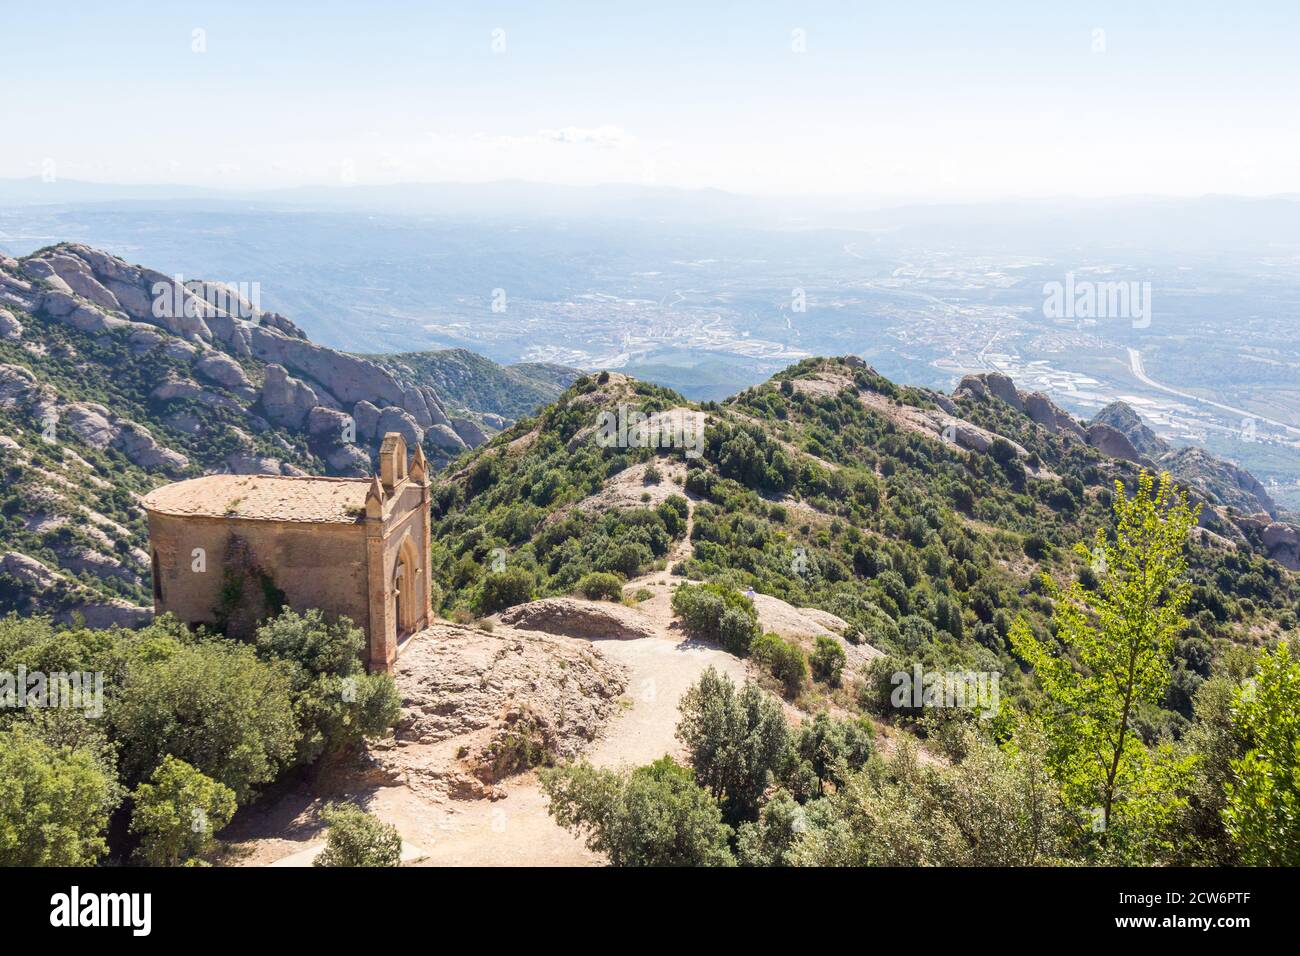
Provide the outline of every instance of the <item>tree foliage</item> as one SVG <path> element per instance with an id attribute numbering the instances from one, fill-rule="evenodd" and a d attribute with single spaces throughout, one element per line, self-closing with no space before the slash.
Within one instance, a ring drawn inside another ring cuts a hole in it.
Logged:
<path id="1" fill-rule="evenodd" d="M 1281 642 L 1274 651 L 1261 653 L 1254 678 L 1237 689 L 1232 708 L 1234 722 L 1246 746 L 1245 754 L 1231 761 L 1233 779 L 1227 784 L 1227 802 L 1223 813 L 1229 834 L 1240 844 L 1243 861 L 1252 865 L 1277 866 L 1300 866 L 1300 708 L 1300 662 L 1293 657 L 1289 642 Z"/>
<path id="2" fill-rule="evenodd" d="M 697 782 L 719 802 L 729 822 L 755 818 L 764 793 L 777 775 L 784 770 L 789 758 L 789 731 L 779 703 L 768 696 L 754 684 L 747 684 L 738 691 L 732 679 L 710 667 L 684 695 L 679 706 L 681 717 L 676 734 L 686 746 Z"/>
<path id="3" fill-rule="evenodd" d="M 395 826 L 383 822 L 354 805 L 334 804 L 325 807 L 320 814 L 328 827 L 326 846 L 313 861 L 313 867 L 396 867 L 401 863 L 402 840 Z"/>
<path id="4" fill-rule="evenodd" d="M 91 749 L 54 746 L 42 740 L 26 726 L 18 724 L 0 733 L 0 866 L 86 866 L 95 864 L 108 850 L 106 835 L 110 812 L 120 799 L 120 789 L 109 765 Z"/>
<path id="5" fill-rule="evenodd" d="M 167 755 L 175 756 L 234 791 L 237 800 L 246 802 L 258 788 L 274 779 L 293 760 L 299 735 L 292 699 L 292 670 L 288 665 L 260 661 L 252 647 L 222 639 L 175 647 L 158 661 L 132 660 L 120 696 L 110 704 L 109 715 L 115 735 L 121 742 L 122 769 L 127 782 L 139 782 L 148 777 Z"/>
<path id="6" fill-rule="evenodd" d="M 1185 623 L 1182 613 L 1190 595 L 1184 550 L 1197 515 L 1166 474 L 1157 481 L 1144 472 L 1132 497 L 1117 483 L 1114 501 L 1114 540 L 1098 529 L 1092 551 L 1080 546 L 1081 555 L 1090 560 L 1099 585 L 1093 591 L 1076 582 L 1062 591 L 1047 581 L 1056 598 L 1054 641 L 1041 639 L 1021 619 L 1010 632 L 1016 652 L 1032 667 L 1046 699 L 1039 716 L 1052 744 L 1051 762 L 1069 805 L 1095 816 L 1104 842 L 1116 844 L 1159 828 L 1176 809 L 1172 795 L 1185 766 L 1166 751 L 1151 752 L 1134 729 L 1135 710 L 1141 703 L 1156 704 L 1162 700 L 1169 682 L 1174 638 Z"/>
<path id="7" fill-rule="evenodd" d="M 130 829 L 142 838 L 136 856 L 147 866 L 175 866 L 200 859 L 213 846 L 215 833 L 228 825 L 236 809 L 234 792 L 228 787 L 211 779 L 183 761 L 167 755 L 148 779 L 132 792 L 133 806 Z"/>
<path id="8" fill-rule="evenodd" d="M 735 865 L 729 846 L 732 830 L 724 823 L 716 801 L 692 779 L 691 772 L 665 757 L 649 765 L 630 770 L 595 769 L 585 762 L 541 771 L 542 788 L 549 800 L 549 811 L 559 825 L 583 835 L 590 850 L 606 854 L 612 866 L 724 866 Z"/>

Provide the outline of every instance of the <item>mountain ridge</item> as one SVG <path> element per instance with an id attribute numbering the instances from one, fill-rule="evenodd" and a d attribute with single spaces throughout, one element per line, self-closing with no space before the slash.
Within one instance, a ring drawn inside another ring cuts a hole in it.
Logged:
<path id="1" fill-rule="evenodd" d="M 691 403 L 670 391 L 611 372 L 560 389 L 577 371 L 543 364 L 500 366 L 463 349 L 362 357 L 315 345 L 285 316 L 259 312 L 229 288 L 195 279 L 184 283 L 78 244 L 62 244 L 0 263 L 0 429 L 10 490 L 3 504 L 5 608 L 131 622 L 147 618 L 148 568 L 143 520 L 133 499 L 160 482 L 202 473 L 365 474 L 377 436 L 394 429 L 423 446 L 434 465 L 456 464 L 446 480 L 466 481 L 505 445 L 527 459 L 539 426 L 592 405 L 607 387 L 655 414 L 700 413 L 731 437 L 699 435 L 700 442 L 735 444 L 737 457 L 765 448 L 761 472 L 807 467 L 826 472 L 810 489 L 838 483 L 844 437 L 772 416 L 776 407 L 811 412 L 825 404 L 888 447 L 901 440 L 931 468 L 928 480 L 965 474 L 941 507 L 958 511 L 980 482 L 1013 482 L 993 496 L 1018 503 L 985 521 L 1020 536 L 1038 533 L 1018 516 L 1027 489 L 1040 496 L 1045 518 L 1083 508 L 1100 469 L 1126 480 L 1149 460 L 1127 435 L 1149 450 L 1159 449 L 1136 415 L 1114 407 L 1090 423 L 1080 423 L 1041 394 L 1021 391 L 1003 374 L 966 376 L 951 395 L 888 382 L 857 357 L 806 360 L 722 402 Z M 1300 569 L 1300 529 L 1225 493 L 1228 478 L 1245 495 L 1249 474 L 1196 450 L 1161 451 L 1205 508 L 1201 520 L 1204 542 Z M 553 528 L 566 522 L 544 487 L 572 470 L 595 429 L 590 420 L 585 429 L 563 437 L 563 454 L 514 496 L 528 503 L 527 521 Z M 790 512 L 825 515 L 797 479 L 782 495 Z M 586 497 L 599 493 L 614 473 L 592 463 Z M 852 479 L 887 486 L 890 475 L 879 471 Z M 181 307 L 155 314 L 160 293 Z M 445 581 L 451 609 L 464 585 Z M 716 474 L 733 482 L 732 465 L 719 461 Z M 865 444 L 853 455 L 878 458 L 876 446 Z M 537 404 L 537 415 L 517 423 L 512 419 Z"/>

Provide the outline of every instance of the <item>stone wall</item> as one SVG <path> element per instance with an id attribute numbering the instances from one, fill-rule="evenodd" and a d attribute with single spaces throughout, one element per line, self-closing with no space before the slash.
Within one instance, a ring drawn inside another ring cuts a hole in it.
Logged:
<path id="1" fill-rule="evenodd" d="M 155 607 L 159 613 L 170 612 L 186 623 L 216 627 L 228 601 L 222 598 L 232 574 L 244 577 L 244 602 L 258 602 L 262 585 L 249 573 L 251 563 L 261 569 L 289 606 L 299 610 L 319 608 L 331 615 L 346 615 L 364 630 L 370 627 L 370 601 L 365 524 L 341 525 L 172 516 L 154 513 L 149 514 L 151 549 L 157 557 L 158 579 L 155 588 Z M 248 629 L 242 622 L 247 616 L 236 612 L 230 623 L 234 632 Z M 202 549 L 205 570 L 195 570 L 195 549 Z M 228 561 L 233 545 L 250 557 Z M 235 538 L 243 541 L 246 549 L 240 549 Z"/>

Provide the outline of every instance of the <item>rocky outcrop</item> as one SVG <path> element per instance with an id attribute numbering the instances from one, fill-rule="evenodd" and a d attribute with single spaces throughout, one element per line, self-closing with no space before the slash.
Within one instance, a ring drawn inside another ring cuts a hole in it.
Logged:
<path id="1" fill-rule="evenodd" d="M 1277 517 L 1277 506 L 1265 488 L 1251 473 L 1229 461 L 1218 458 L 1197 447 L 1188 446 L 1170 451 L 1156 459 L 1157 468 L 1168 471 L 1178 479 L 1194 487 L 1214 503 L 1229 506 L 1244 514 L 1264 513 L 1271 517 Z"/>
<path id="2" fill-rule="evenodd" d="M 1263 531 L 1262 540 L 1268 556 L 1293 571 L 1300 570 L 1300 526 L 1272 521 Z"/>
<path id="3" fill-rule="evenodd" d="M 1049 397 L 1039 391 L 1031 393 L 1017 390 L 1012 379 L 1001 373 L 983 373 L 963 377 L 953 393 L 954 398 L 970 398 L 980 401 L 997 399 L 1024 413 L 1034 421 L 1054 434 L 1065 433 L 1082 442 L 1087 441 L 1084 428 L 1067 412 L 1054 404 Z"/>
<path id="4" fill-rule="evenodd" d="M 469 419 L 463 418 L 454 418 L 451 423 L 455 432 L 468 447 L 476 447 L 487 442 L 489 437 L 477 423 Z"/>
<path id="5" fill-rule="evenodd" d="M 246 452 L 236 452 L 226 456 L 225 463 L 230 474 L 245 475 L 282 475 L 282 463 L 274 458 Z"/>
<path id="6" fill-rule="evenodd" d="M 1024 409 L 1031 419 L 1054 434 L 1063 432 L 1071 435 L 1083 443 L 1087 440 L 1084 428 L 1068 413 L 1054 404 L 1047 396 L 1040 392 L 1023 394 Z"/>
<path id="7" fill-rule="evenodd" d="M 106 448 L 111 445 L 117 434 L 110 420 L 112 414 L 102 405 L 87 403 L 78 403 L 66 407 L 63 411 L 63 419 L 69 429 L 87 444 L 99 449 Z"/>
<path id="8" fill-rule="evenodd" d="M 353 409 L 353 417 L 356 424 L 358 440 L 372 441 L 377 435 L 380 417 L 380 409 L 370 402 L 363 401 L 356 403 Z"/>
<path id="9" fill-rule="evenodd" d="M 0 572 L 10 576 L 23 585 L 34 589 L 43 590 L 52 589 L 64 580 L 61 575 L 40 561 L 18 552 L 10 551 L 0 556 Z"/>
<path id="10" fill-rule="evenodd" d="M 422 442 L 424 435 L 424 431 L 418 424 L 410 413 L 398 407 L 392 406 L 382 409 L 377 430 L 379 435 L 395 431 L 402 435 L 408 447 L 414 447 Z"/>
<path id="11" fill-rule="evenodd" d="M 124 453 L 133 463 L 147 470 L 158 470 L 173 476 L 178 475 L 190 465 L 188 459 L 182 454 L 157 443 L 148 429 L 134 422 L 117 420 L 119 432 L 113 442 L 113 446 Z"/>
<path id="12" fill-rule="evenodd" d="M 57 418 L 85 443 L 99 449 L 111 447 L 123 453 L 132 463 L 150 470 L 159 470 L 170 475 L 178 475 L 189 466 L 188 458 L 180 453 L 159 444 L 148 429 L 134 422 L 120 418 L 101 405 L 93 403 L 73 403 L 59 409 Z"/>
<path id="13" fill-rule="evenodd" d="M 72 624 L 79 619 L 84 621 L 86 626 L 97 629 L 116 627 L 138 628 L 153 620 L 154 613 L 151 607 L 132 605 L 124 601 L 113 601 L 90 601 L 77 603 L 56 613 L 53 619 L 60 624 Z"/>
<path id="14" fill-rule="evenodd" d="M 389 372 L 372 362 L 288 336 L 263 326 L 253 326 L 250 331 L 252 353 L 258 358 L 306 376 L 318 383 L 339 402 L 348 405 L 364 400 L 378 404 L 403 406 L 403 391 Z"/>
<path id="15" fill-rule="evenodd" d="M 1023 410 L 1023 404 L 1013 381 L 1007 376 L 1001 373 L 988 373 L 983 376 L 984 383 L 990 393 L 995 397 L 1018 410 Z"/>
<path id="16" fill-rule="evenodd" d="M 175 379 L 168 379 L 155 388 L 150 395 L 151 400 L 163 403 L 179 400 L 188 400 L 241 412 L 244 408 L 238 402 L 227 396 L 210 391 L 191 381 Z"/>
<path id="17" fill-rule="evenodd" d="M 0 364 L 0 408 L 11 408 L 36 401 L 39 396 L 52 392 L 40 384 L 32 373 L 23 367 L 9 364 Z"/>
<path id="18" fill-rule="evenodd" d="M 438 621 L 409 645 L 398 660 L 394 676 L 403 707 L 392 744 L 370 745 L 370 755 L 389 778 L 401 781 L 430 799 L 492 797 L 501 795 L 492 784 L 501 777 L 527 767 L 503 763 L 502 733 L 525 736 L 550 760 L 574 759 L 597 736 L 619 709 L 618 700 L 627 687 L 626 669 L 604 658 L 586 642 L 499 627 L 490 632 Z"/>
<path id="19" fill-rule="evenodd" d="M 1089 425 L 1086 433 L 1088 443 L 1109 457 L 1117 458 L 1135 463 L 1145 463 L 1143 457 L 1124 434 L 1108 425 L 1095 422 Z"/>
<path id="20" fill-rule="evenodd" d="M 0 309 L 0 340 L 15 341 L 21 339 L 23 331 L 23 326 L 11 312 L 5 309 Z"/>
<path id="21" fill-rule="evenodd" d="M 199 375 L 209 381 L 249 399 L 253 398 L 256 393 L 242 366 L 224 353 L 207 349 L 195 363 L 194 368 Z"/>
<path id="22" fill-rule="evenodd" d="M 1194 489 L 1213 505 L 1229 506 L 1246 515 L 1261 513 L 1276 517 L 1278 508 L 1263 485 L 1252 474 L 1231 462 L 1217 457 L 1200 448 L 1192 446 L 1173 448 L 1144 423 L 1138 413 L 1126 403 L 1117 401 L 1109 404 L 1093 418 L 1088 431 L 1090 442 L 1105 453 L 1170 473 L 1178 481 Z"/>
<path id="23" fill-rule="evenodd" d="M 466 446 L 462 438 L 448 425 L 435 425 L 425 433 L 434 446 L 443 450 L 454 453 L 464 450 Z"/>
<path id="24" fill-rule="evenodd" d="M 20 264 L 15 260 L 6 257 L 0 264 L 0 305 L 6 306 L 29 312 L 33 309 L 40 298 L 40 292 L 32 281 L 19 274 Z"/>
<path id="25" fill-rule="evenodd" d="M 359 439 L 360 435 L 352 436 L 354 431 L 358 431 L 354 418 L 341 411 L 320 406 L 316 406 L 309 410 L 306 421 L 306 430 L 311 437 L 326 440 L 329 444 L 346 443 L 353 436 Z"/>
<path id="26" fill-rule="evenodd" d="M 1104 424 L 1124 434 L 1140 454 L 1152 458 L 1157 458 L 1170 450 L 1170 446 L 1156 435 L 1142 420 L 1135 410 L 1125 402 L 1116 401 L 1109 404 L 1093 417 L 1092 422 Z"/>
<path id="27" fill-rule="evenodd" d="M 584 600 L 575 598 L 548 598 L 516 606 L 501 612 L 499 618 L 502 623 L 515 628 L 589 639 L 634 639 L 655 636 L 654 628 L 639 612 L 620 604 Z"/>
<path id="28" fill-rule="evenodd" d="M 371 463 L 370 456 L 358 446 L 353 444 L 341 444 L 326 453 L 326 460 L 332 471 L 343 476 L 361 477 L 371 473 Z"/>
<path id="29" fill-rule="evenodd" d="M 263 387 L 260 398 L 263 410 L 268 420 L 275 424 L 296 429 L 302 428 L 311 409 L 319 404 L 318 397 L 314 389 L 304 382 L 291 376 L 283 366 L 273 364 L 266 367 Z"/>

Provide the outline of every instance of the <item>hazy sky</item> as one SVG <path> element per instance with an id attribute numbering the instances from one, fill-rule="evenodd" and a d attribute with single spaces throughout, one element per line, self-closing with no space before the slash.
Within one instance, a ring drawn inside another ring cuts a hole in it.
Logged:
<path id="1" fill-rule="evenodd" d="M 623 3 L 247 2 L 116 2 L 99 4 L 25 4 L 6 11 L 0 74 L 0 177 L 33 176 L 51 170 L 64 179 L 241 187 L 517 178 L 571 183 L 638 182 L 772 194 L 847 193 L 900 198 L 986 198 L 1003 196 L 1300 192 L 1300 2 L 963 2 Z"/>

